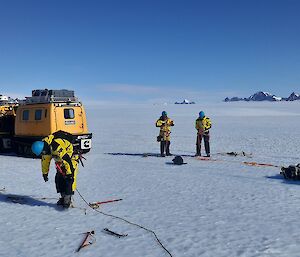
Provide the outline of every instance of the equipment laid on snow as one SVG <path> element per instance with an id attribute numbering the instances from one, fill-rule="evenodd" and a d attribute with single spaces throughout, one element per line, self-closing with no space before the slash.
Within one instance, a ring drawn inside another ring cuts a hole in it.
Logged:
<path id="1" fill-rule="evenodd" d="M 282 174 L 283 175 L 285 179 L 300 180 L 300 163 L 296 165 L 291 165 L 288 167 L 282 167 L 281 170 L 280 174 Z"/>
<path id="2" fill-rule="evenodd" d="M 112 231 L 107 228 L 104 228 L 103 231 L 110 235 L 111 235 L 115 236 L 119 238 L 128 236 L 128 234 L 120 234 L 116 232 Z"/>
<path id="3" fill-rule="evenodd" d="M 231 156 L 236 156 L 234 157 L 238 156 L 242 156 L 251 157 L 251 154 L 246 154 L 243 150 L 242 152 L 238 153 L 240 152 L 227 152 L 222 155 L 224 155 L 225 154 Z"/>
<path id="4" fill-rule="evenodd" d="M 84 239 L 79 247 L 76 252 L 78 252 L 83 248 L 92 244 L 96 241 L 96 238 L 94 237 L 95 231 L 91 231 L 83 233 L 85 234 L 85 235 Z"/>
<path id="5" fill-rule="evenodd" d="M 0 150 L 11 150 L 20 155 L 33 156 L 30 148 L 32 143 L 58 131 L 64 131 L 70 133 L 72 136 L 71 142 L 75 149 L 83 153 L 90 151 L 92 135 L 88 130 L 86 116 L 84 108 L 81 102 L 74 95 L 74 91 L 70 90 L 52 90 L 45 89 L 41 90 L 32 90 L 32 97 L 26 97 L 26 100 L 10 106 L 5 106 L 8 108 L 4 114 L 0 115 Z M 2 105 L 0 109 L 4 109 Z"/>
<path id="6" fill-rule="evenodd" d="M 115 202 L 123 200 L 124 199 L 115 199 L 111 200 L 98 202 L 89 203 L 89 206 L 94 209 L 95 209 L 99 208 L 101 204 L 103 204 Z"/>
<path id="7" fill-rule="evenodd" d="M 76 189 L 77 192 L 83 201 L 92 209 L 96 212 L 105 216 L 120 220 L 129 224 L 135 226 L 144 230 L 152 234 L 155 238 L 158 243 L 163 249 L 166 253 L 167 252 L 170 257 L 173 257 L 171 253 L 169 251 L 163 244 L 158 237 L 154 231 L 136 223 L 130 221 L 124 218 L 114 215 L 106 213 L 97 209 L 92 208 L 89 204 L 88 202 L 82 195 L 79 191 L 80 190 Z"/>
<path id="8" fill-rule="evenodd" d="M 210 158 L 212 157 L 199 156 L 195 156 L 196 161 L 197 160 L 204 161 L 220 161 L 222 160 L 214 159 Z"/>
<path id="9" fill-rule="evenodd" d="M 174 156 L 176 157 L 172 160 L 174 165 L 181 165 L 186 164 L 188 163 L 184 163 L 183 158 L 180 156 Z"/>
<path id="10" fill-rule="evenodd" d="M 280 167 L 280 166 L 272 164 L 266 163 L 249 162 L 243 162 L 243 164 L 245 164 L 249 166 L 265 167 Z"/>

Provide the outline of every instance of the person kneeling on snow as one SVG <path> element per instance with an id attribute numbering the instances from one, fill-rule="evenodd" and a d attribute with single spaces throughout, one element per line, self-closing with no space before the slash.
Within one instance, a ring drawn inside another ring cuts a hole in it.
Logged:
<path id="1" fill-rule="evenodd" d="M 61 197 L 57 203 L 65 208 L 69 208 L 71 204 L 71 196 L 73 195 L 76 188 L 76 178 L 78 170 L 78 162 L 79 156 L 74 153 L 72 144 L 69 140 L 62 138 L 62 134 L 68 134 L 65 132 L 59 131 L 42 139 L 42 141 L 37 141 L 33 143 L 31 148 L 33 153 L 37 156 L 42 156 L 42 172 L 45 183 L 48 181 L 48 176 L 50 163 L 52 158 L 55 160 L 55 164 L 57 172 L 55 177 L 55 181 L 57 193 L 61 193 Z"/>
<path id="2" fill-rule="evenodd" d="M 174 126 L 174 121 L 167 117 L 167 112 L 163 110 L 162 115 L 156 122 L 156 127 L 160 127 L 160 132 L 158 138 L 157 136 L 157 141 L 160 142 L 160 148 L 161 156 L 164 157 L 167 155 L 167 156 L 171 156 L 170 149 L 170 140 L 171 126 Z M 166 155 L 165 153 L 166 151 Z"/>
<path id="3" fill-rule="evenodd" d="M 210 157 L 210 147 L 209 140 L 210 136 L 209 133 L 209 129 L 210 129 L 212 124 L 211 123 L 210 119 L 207 117 L 205 115 L 203 111 L 200 111 L 199 113 L 199 117 L 197 118 L 195 123 L 195 127 L 197 131 L 196 150 L 196 156 L 201 156 L 201 145 L 202 137 L 204 140 L 204 144 L 207 158 L 208 157 Z"/>

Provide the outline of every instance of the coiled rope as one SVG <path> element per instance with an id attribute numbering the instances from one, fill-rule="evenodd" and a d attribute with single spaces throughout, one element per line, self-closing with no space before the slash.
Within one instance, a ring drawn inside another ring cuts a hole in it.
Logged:
<path id="1" fill-rule="evenodd" d="M 77 192 L 81 198 L 86 204 L 89 207 L 95 211 L 105 216 L 106 216 L 121 220 L 129 224 L 140 228 L 154 235 L 154 236 L 156 240 L 159 244 L 164 250 L 166 252 L 167 252 L 170 257 L 173 257 L 171 253 L 169 251 L 162 243 L 154 231 L 143 226 L 127 220 L 124 218 L 114 215 L 103 212 L 93 208 L 90 205 L 85 199 L 80 192 L 76 189 Z"/>

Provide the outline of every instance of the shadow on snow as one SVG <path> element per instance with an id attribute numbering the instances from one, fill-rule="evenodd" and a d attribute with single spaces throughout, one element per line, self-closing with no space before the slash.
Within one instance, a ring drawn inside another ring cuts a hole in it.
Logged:
<path id="1" fill-rule="evenodd" d="M 0 202 L 4 202 L 10 204 L 18 204 L 32 206 L 46 206 L 54 208 L 57 210 L 62 210 L 56 203 L 52 203 L 46 202 L 36 198 L 30 197 L 32 196 L 20 195 L 8 194 L 0 193 Z"/>
<path id="2" fill-rule="evenodd" d="M 130 156 L 147 157 L 161 157 L 161 155 L 157 153 L 125 153 L 118 152 L 114 153 L 104 153 L 108 155 L 119 156 Z M 195 155 L 179 154 L 177 155 L 179 155 L 183 157 L 194 157 Z M 172 156 L 176 156 L 177 154 L 172 154 Z"/>
<path id="3" fill-rule="evenodd" d="M 266 178 L 271 179 L 281 180 L 282 183 L 289 184 L 300 185 L 300 180 L 292 180 L 286 179 L 282 176 L 284 175 L 276 174 L 278 175 L 270 176 L 266 176 Z"/>

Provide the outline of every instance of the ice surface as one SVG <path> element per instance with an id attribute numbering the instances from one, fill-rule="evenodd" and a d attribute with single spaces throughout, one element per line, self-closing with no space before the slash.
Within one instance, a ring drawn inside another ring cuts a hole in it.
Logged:
<path id="1" fill-rule="evenodd" d="M 299 162 L 300 152 L 299 146 L 300 130 L 300 103 L 296 102 L 277 103 L 232 103 L 184 105 L 109 105 L 89 106 L 87 110 L 90 131 L 93 132 L 93 149 L 86 157 L 85 168 L 81 167 L 78 179 L 78 190 L 90 202 L 123 197 L 123 201 L 103 205 L 100 210 L 112 214 L 120 216 L 154 230 L 163 243 L 174 257 L 223 256 L 299 256 L 300 248 L 299 214 L 300 210 L 300 183 L 284 181 L 279 175 L 280 168 L 268 167 L 252 167 L 244 165 L 243 161 L 253 161 L 278 165 L 287 165 Z M 89 209 L 86 214 L 82 209 L 71 209 L 63 211 L 56 208 L 57 196 L 54 183 L 55 170 L 53 165 L 47 184 L 43 181 L 38 160 L 1 155 L 0 189 L 5 187 L 6 191 L 0 193 L 0 257 L 33 257 L 90 256 L 115 257 L 168 256 L 159 246 L 152 235 L 143 230 L 118 220 L 103 216 Z M 195 150 L 195 135 L 194 122 L 201 109 L 211 118 L 213 125 L 211 132 L 211 150 L 213 158 L 218 161 L 200 161 L 190 157 L 183 157 L 188 165 L 176 166 L 167 164 L 173 158 L 142 157 L 143 153 L 158 153 L 159 146 L 155 139 L 159 132 L 154 123 L 164 109 L 175 122 L 171 136 L 172 142 L 170 151 L 174 154 L 193 154 Z M 74 253 L 84 237 L 81 233 L 95 229 L 96 242 L 78 253 Z M 118 238 L 102 233 L 104 227 L 120 233 L 129 234 L 126 238 Z M 252 153 L 252 158 L 239 156 L 235 157 L 218 154 L 232 151 Z M 22 203 L 6 201 L 9 195 L 24 196 Z M 78 207 L 87 208 L 76 192 L 73 203 Z"/>

